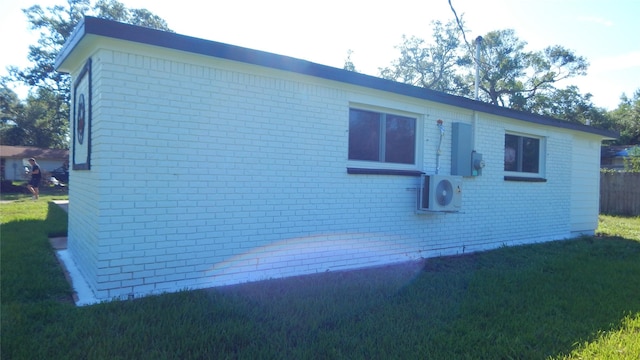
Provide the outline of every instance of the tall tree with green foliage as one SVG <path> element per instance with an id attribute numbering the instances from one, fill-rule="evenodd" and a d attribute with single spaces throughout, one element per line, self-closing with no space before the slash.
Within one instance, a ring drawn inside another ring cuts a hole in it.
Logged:
<path id="1" fill-rule="evenodd" d="M 640 145 L 640 88 L 635 91 L 635 92 L 632 98 L 628 98 L 625 93 L 622 96 L 618 108 L 609 113 L 616 126 L 620 131 L 620 137 L 618 140 L 618 144 L 629 145 Z"/>
<path id="2" fill-rule="evenodd" d="M 478 61 L 480 65 L 479 99 L 496 105 L 505 106 L 510 106 L 510 99 L 524 89 L 524 85 L 529 54 L 523 50 L 527 44 L 516 37 L 514 30 L 501 30 L 490 32 L 483 37 L 481 48 L 481 55 Z M 468 69 L 467 79 L 471 84 L 473 77 L 472 69 Z"/>
<path id="3" fill-rule="evenodd" d="M 472 45 L 467 41 L 463 22 L 456 16 L 456 21 L 445 24 L 438 22 L 433 23 L 433 37 L 431 42 L 412 36 L 403 36 L 401 44 L 397 48 L 401 55 L 388 67 L 380 69 L 380 77 L 461 96 L 474 97 L 476 66 L 479 74 L 479 100 L 492 104 L 619 132 L 621 137 L 614 143 L 623 144 L 637 144 L 640 140 L 640 89 L 635 93 L 633 98 L 622 97 L 620 106 L 611 113 L 593 104 L 590 93 L 582 94 L 578 87 L 572 85 L 562 88 L 558 86 L 562 81 L 586 74 L 589 65 L 586 59 L 559 45 L 549 46 L 539 51 L 526 51 L 526 42 L 519 39 L 514 30 L 500 30 L 488 32 L 482 39 L 479 58 L 476 62 L 476 44 Z"/>
<path id="4" fill-rule="evenodd" d="M 72 32 L 83 16 L 88 15 L 167 31 L 171 31 L 164 20 L 145 9 L 128 9 L 120 2 L 113 0 L 99 0 L 92 8 L 90 0 L 67 0 L 66 6 L 58 5 L 44 9 L 38 4 L 23 10 L 33 31 L 39 32 L 40 36 L 37 44 L 29 46 L 28 58 L 33 65 L 23 69 L 14 66 L 9 68 L 9 77 L 2 79 L 3 88 L 12 82 L 21 83 L 31 88 L 28 99 L 19 107 L 9 98 L 1 102 L 12 104 L 12 111 L 7 114 L 15 117 L 7 122 L 12 128 L 3 129 L 2 143 L 20 145 L 30 145 L 42 147 L 68 147 L 68 132 L 69 104 L 71 93 L 70 76 L 55 71 L 54 65 L 56 58 Z M 41 124 L 40 128 L 51 130 L 50 139 L 45 139 L 40 136 L 32 137 L 28 136 L 32 131 L 20 128 L 29 124 Z M 48 107 L 48 111 L 42 111 L 43 103 Z M 2 97 L 11 95 L 3 91 Z"/>
<path id="5" fill-rule="evenodd" d="M 615 126 L 611 119 L 604 108 L 597 107 L 591 100 L 592 94 L 582 94 L 577 86 L 571 85 L 563 89 L 550 89 L 530 99 L 526 110 L 535 113 L 571 122 L 595 126 L 600 128 L 613 130 Z"/>
<path id="6" fill-rule="evenodd" d="M 59 105 L 59 97 L 49 89 L 44 87 L 38 88 L 27 96 L 26 101 L 20 101 L 13 91 L 4 86 L 0 91 L 2 107 L 2 121 L 0 125 L 0 143 L 5 145 L 24 146 L 32 146 L 46 148 L 66 148 L 68 144 L 66 128 L 68 124 L 64 112 L 68 112 L 68 107 Z"/>
<path id="7" fill-rule="evenodd" d="M 471 59 L 461 46 L 460 31 L 456 23 L 452 21 L 444 24 L 438 20 L 432 23 L 432 43 L 414 36 L 409 37 L 403 36 L 403 43 L 396 47 L 400 52 L 400 57 L 392 62 L 391 66 L 380 69 L 380 76 L 384 78 L 413 85 L 458 95 L 470 95 L 471 87 L 466 83 L 460 71 L 462 67 L 467 66 L 471 63 Z"/>
<path id="8" fill-rule="evenodd" d="M 559 90 L 556 86 L 560 81 L 577 76 L 585 75 L 589 64 L 585 58 L 578 56 L 571 51 L 559 45 L 554 45 L 546 48 L 541 51 L 529 52 L 525 53 L 524 58 L 524 75 L 519 81 L 513 92 L 509 94 L 509 106 L 516 109 L 528 111 L 532 111 L 531 106 L 531 102 L 536 102 L 536 96 L 540 95 L 544 96 Z"/>
<path id="9" fill-rule="evenodd" d="M 588 67 L 586 59 L 559 45 L 550 46 L 540 51 L 525 51 L 526 42 L 519 39 L 513 29 L 490 31 L 482 38 L 480 58 L 476 59 L 475 46 L 468 43 L 465 36 L 464 25 L 460 19 L 445 24 L 433 22 L 433 42 L 429 43 L 417 37 L 403 37 L 403 43 L 397 47 L 401 56 L 392 62 L 391 66 L 380 70 L 381 77 L 401 82 L 462 96 L 472 97 L 475 83 L 476 66 L 479 66 L 479 99 L 492 104 L 537 113 L 551 105 L 548 101 L 568 96 L 573 97 L 582 97 L 581 101 L 573 103 L 565 102 L 565 105 L 588 105 L 590 96 L 576 93 L 577 88 L 569 88 L 563 93 L 555 86 L 562 80 L 585 74 Z M 580 121 L 576 115 L 582 108 L 567 108 L 562 110 L 554 110 L 555 114 L 570 114 L 568 120 Z"/>
<path id="10" fill-rule="evenodd" d="M 480 99 L 495 105 L 503 106 L 526 111 L 532 111 L 532 103 L 541 102 L 536 96 L 548 96 L 556 90 L 556 84 L 561 81 L 579 75 L 585 75 L 588 67 L 588 63 L 585 58 L 576 55 L 571 51 L 559 45 L 550 46 L 541 51 L 526 51 L 524 47 L 528 44 L 517 37 L 514 30 L 508 29 L 504 30 L 491 31 L 484 36 L 482 41 L 479 61 L 480 67 Z M 467 79 L 472 82 L 474 70 L 469 69 Z"/>
<path id="11" fill-rule="evenodd" d="M 14 133 L 17 125 L 16 120 L 20 112 L 22 112 L 23 105 L 15 92 L 8 87 L 6 83 L 3 80 L 0 84 L 0 144 L 13 145 L 14 140 L 21 137 Z"/>
<path id="12" fill-rule="evenodd" d="M 121 3 L 115 0 L 99 0 L 93 8 L 94 16 L 101 18 L 117 21 L 134 25 L 172 32 L 165 20 L 145 9 L 131 9 L 127 8 Z"/>

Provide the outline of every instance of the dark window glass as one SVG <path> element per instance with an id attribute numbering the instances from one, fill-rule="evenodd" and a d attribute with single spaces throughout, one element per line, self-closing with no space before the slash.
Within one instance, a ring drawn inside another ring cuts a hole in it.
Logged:
<path id="1" fill-rule="evenodd" d="M 506 134 L 505 139 L 504 170 L 508 171 L 534 173 L 539 173 L 540 153 L 540 139 L 514 135 Z"/>
<path id="2" fill-rule="evenodd" d="M 540 140 L 538 139 L 522 137 L 522 172 L 537 173 L 539 169 L 539 158 Z"/>
<path id="3" fill-rule="evenodd" d="M 415 134 L 416 120 L 412 118 L 392 115 L 386 115 L 385 163 L 386 162 L 409 164 L 413 164 L 415 157 Z"/>
<path id="4" fill-rule="evenodd" d="M 373 112 L 350 109 L 349 132 L 349 159 L 355 160 L 378 161 L 380 156 L 380 114 Z"/>
<path id="5" fill-rule="evenodd" d="M 349 160 L 356 160 L 411 164 L 415 163 L 416 118 L 412 118 L 357 109 L 350 109 L 349 130 Z"/>

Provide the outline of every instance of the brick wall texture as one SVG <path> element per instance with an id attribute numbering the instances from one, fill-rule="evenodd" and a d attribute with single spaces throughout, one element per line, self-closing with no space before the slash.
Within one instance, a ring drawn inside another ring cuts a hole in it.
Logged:
<path id="1" fill-rule="evenodd" d="M 328 271 L 334 271 L 485 250 L 502 246 L 565 239 L 597 227 L 598 165 L 596 160 L 573 164 L 573 158 L 598 159 L 599 140 L 584 134 L 479 113 L 476 120 L 472 111 L 331 81 L 250 65 L 182 53 L 139 50 L 123 51 L 105 47 L 92 54 L 92 87 L 91 170 L 71 172 L 69 248 L 77 265 L 98 299 L 120 298 Z M 414 114 L 419 120 L 419 171 L 434 174 L 440 133 L 435 120 L 443 119 L 445 130 L 439 159 L 442 175 L 450 172 L 451 123 L 456 122 L 474 124 L 475 150 L 483 154 L 486 165 L 481 176 L 463 178 L 462 211 L 455 213 L 420 214 L 416 212 L 418 176 L 347 174 L 349 107 L 356 104 L 386 111 Z M 507 131 L 544 137 L 544 182 L 516 182 L 503 180 L 504 136 Z M 595 186 L 592 191 L 577 191 L 571 186 Z"/>

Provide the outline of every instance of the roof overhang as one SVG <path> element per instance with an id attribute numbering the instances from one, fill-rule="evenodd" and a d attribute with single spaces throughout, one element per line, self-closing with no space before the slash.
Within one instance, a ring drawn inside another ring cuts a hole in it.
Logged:
<path id="1" fill-rule="evenodd" d="M 474 111 L 486 113 L 541 125 L 550 126 L 598 135 L 605 140 L 612 140 L 618 137 L 618 133 L 585 125 L 515 110 L 461 97 L 342 69 L 332 67 L 290 57 L 193 37 L 92 17 L 85 17 L 78 25 L 65 44 L 55 63 L 56 70 L 68 74 L 86 59 L 81 59 L 84 49 L 88 48 L 92 38 L 104 37 L 128 41 L 182 51 L 286 71 L 383 91 L 458 107 Z"/>

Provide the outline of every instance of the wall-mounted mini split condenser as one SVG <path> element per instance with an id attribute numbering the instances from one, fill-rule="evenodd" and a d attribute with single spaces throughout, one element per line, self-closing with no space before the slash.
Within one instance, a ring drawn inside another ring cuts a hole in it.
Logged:
<path id="1" fill-rule="evenodd" d="M 440 175 L 421 175 L 420 187 L 418 193 L 418 210 L 429 212 L 456 212 L 460 210 L 462 201 L 462 176 Z"/>

